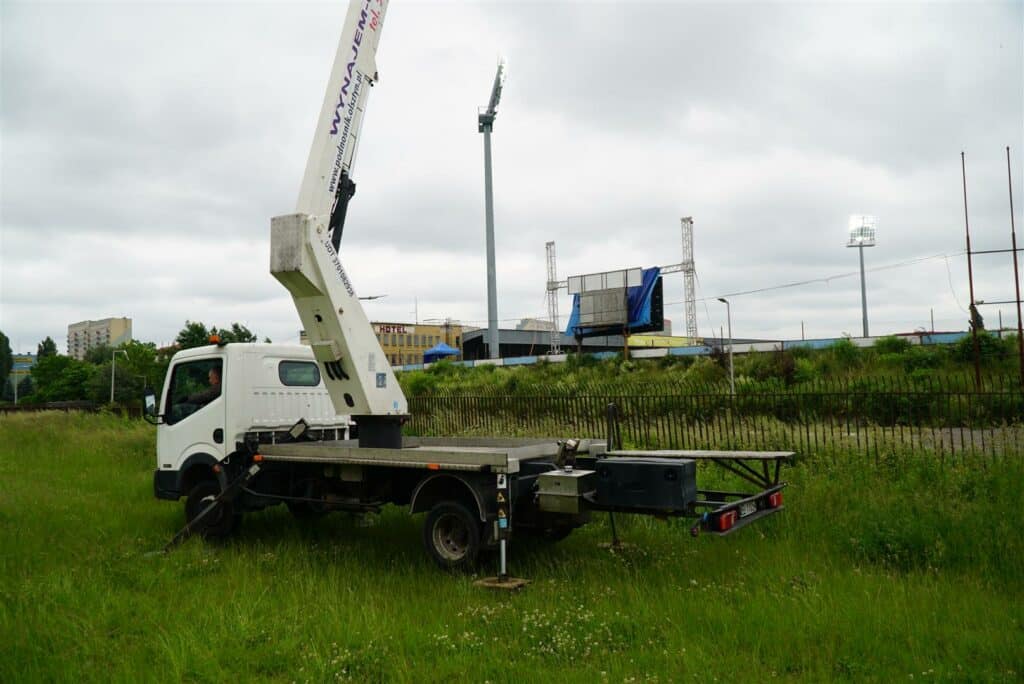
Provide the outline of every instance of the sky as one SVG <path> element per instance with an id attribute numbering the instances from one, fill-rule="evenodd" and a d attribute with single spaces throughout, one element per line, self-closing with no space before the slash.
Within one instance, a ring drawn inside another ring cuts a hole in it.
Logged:
<path id="1" fill-rule="evenodd" d="M 1005 147 L 1011 147 L 1016 224 L 1024 240 L 1024 3 L 787 3 L 395 2 L 388 8 L 377 57 L 380 79 L 371 94 L 353 175 L 359 189 L 350 206 L 340 256 L 359 295 L 387 295 L 363 304 L 371 320 L 410 322 L 446 318 L 487 326 L 482 140 L 475 117 L 488 98 L 499 54 L 508 60 L 508 78 L 492 136 L 499 315 L 503 328 L 525 317 L 545 317 L 545 241 L 556 241 L 559 277 L 621 268 L 675 265 L 681 260 L 680 216 L 693 216 L 699 334 L 716 336 L 726 317 L 718 296 L 813 279 L 813 284 L 731 297 L 733 333 L 738 337 L 780 339 L 807 338 L 861 333 L 860 287 L 858 270 L 857 251 L 845 248 L 849 214 L 872 214 L 878 218 L 878 246 L 865 251 L 871 334 L 929 329 L 964 330 L 969 302 L 960 153 L 966 153 L 969 218 L 974 249 L 1008 248 L 1011 234 Z M 269 274 L 269 218 L 293 211 L 347 4 L 282 2 L 0 2 L 0 327 L 20 353 L 50 335 L 64 351 L 68 323 L 128 315 L 137 339 L 167 344 L 189 319 L 225 327 L 236 321 L 277 342 L 297 342 L 300 323 L 287 291 Z M 1013 298 L 1012 261 L 1004 254 L 975 257 L 975 297 L 990 301 Z M 665 276 L 666 313 L 677 335 L 685 332 L 682 276 Z M 982 308 L 988 326 L 1017 324 L 1012 305 Z M 559 304 L 563 327 L 571 304 L 563 289 Z"/>

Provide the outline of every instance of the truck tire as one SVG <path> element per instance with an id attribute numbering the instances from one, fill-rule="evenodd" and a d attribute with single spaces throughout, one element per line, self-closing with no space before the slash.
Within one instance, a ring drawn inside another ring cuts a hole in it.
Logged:
<path id="1" fill-rule="evenodd" d="M 442 501 L 431 508 L 426 517 L 423 529 L 423 538 L 427 552 L 439 567 L 450 572 L 468 572 L 475 568 L 481 545 L 481 527 L 479 519 L 462 504 L 451 501 Z"/>
<path id="2" fill-rule="evenodd" d="M 238 528 L 241 518 L 241 513 L 236 511 L 233 502 L 222 502 L 217 510 L 213 511 L 201 521 L 199 528 L 193 531 L 206 539 L 215 540 L 223 540 L 231 536 Z M 199 482 L 188 493 L 185 504 L 186 522 L 190 523 L 222 492 L 218 481 L 206 479 Z"/>

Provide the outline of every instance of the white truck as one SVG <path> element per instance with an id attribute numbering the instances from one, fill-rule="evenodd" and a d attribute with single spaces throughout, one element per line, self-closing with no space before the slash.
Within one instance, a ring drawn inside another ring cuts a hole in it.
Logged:
<path id="1" fill-rule="evenodd" d="M 695 517 L 692 532 L 730 533 L 783 508 L 780 463 L 792 454 L 784 452 L 625 451 L 620 447 L 615 406 L 608 406 L 608 432 L 601 440 L 578 434 L 548 439 L 470 438 L 408 438 L 401 433 L 409 407 L 338 256 L 347 207 L 356 190 L 351 175 L 369 88 L 377 82 L 376 53 L 388 1 L 352 0 L 346 18 L 295 211 L 272 219 L 270 271 L 289 290 L 311 345 L 308 353 L 275 346 L 239 345 L 214 346 L 180 352 L 172 359 L 161 402 L 150 392 L 145 399 L 146 416 L 158 425 L 158 465 L 154 478 L 157 497 L 186 499 L 186 526 L 171 543 L 198 532 L 209 538 L 232 534 L 242 513 L 284 503 L 297 515 L 318 515 L 334 511 L 373 511 L 389 504 L 407 506 L 410 513 L 426 513 L 422 536 L 427 552 L 444 569 L 474 568 L 482 548 L 499 548 L 498 586 L 509 586 L 507 542 L 514 530 L 557 540 L 588 521 L 593 511 L 609 512 L 615 543 L 614 512 Z M 719 465 L 756 486 L 753 492 L 698 490 L 696 462 L 703 459 Z M 338 416 L 351 415 L 352 428 Z"/>
<path id="2" fill-rule="evenodd" d="M 269 443 L 290 439 L 289 430 L 301 419 L 307 427 L 307 439 L 348 440 L 352 425 L 349 415 L 337 415 L 310 347 L 298 345 L 247 343 L 243 344 L 217 344 L 184 350 L 175 355 L 168 369 L 161 397 L 162 414 L 157 433 L 157 467 L 154 477 L 154 491 L 157 498 L 176 500 L 184 496 L 189 517 L 194 517 L 201 509 L 202 502 L 212 500 L 225 484 L 225 466 L 246 442 Z M 229 516 L 211 533 L 223 535 L 232 532 L 238 516 Z M 293 503 L 291 507 L 299 514 L 307 512 L 303 505 Z"/>

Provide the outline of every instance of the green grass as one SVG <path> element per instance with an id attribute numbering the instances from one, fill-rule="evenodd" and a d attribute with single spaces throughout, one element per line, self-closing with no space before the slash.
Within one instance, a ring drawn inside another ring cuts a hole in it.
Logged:
<path id="1" fill-rule="evenodd" d="M 36 414 L 0 417 L 0 681 L 546 681 L 659 681 L 860 680 L 1017 681 L 1024 672 L 1024 550 L 1019 529 L 1024 469 L 1018 462 L 940 464 L 908 452 L 878 465 L 862 460 L 803 461 L 791 470 L 785 512 L 728 538 L 689 537 L 687 524 L 634 517 L 621 521 L 622 535 L 637 547 L 615 555 L 596 546 L 609 535 L 602 519 L 555 546 L 515 544 L 511 569 L 534 582 L 517 596 L 474 588 L 471 577 L 449 577 L 432 568 L 420 546 L 419 521 L 394 508 L 368 518 L 333 516 L 312 525 L 297 525 L 282 509 L 248 517 L 240 538 L 223 548 L 192 540 L 168 555 L 154 554 L 182 523 L 181 505 L 152 499 L 153 430 L 142 423 L 95 415 Z"/>

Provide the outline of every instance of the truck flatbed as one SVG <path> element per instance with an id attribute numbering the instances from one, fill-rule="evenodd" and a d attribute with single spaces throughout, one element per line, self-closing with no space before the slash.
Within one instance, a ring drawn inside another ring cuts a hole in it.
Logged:
<path id="1" fill-rule="evenodd" d="M 429 438 L 405 437 L 401 449 L 360 447 L 356 440 L 284 443 L 260 445 L 259 452 L 265 461 L 313 462 L 439 470 L 457 470 L 513 474 L 519 472 L 521 462 L 555 457 L 559 449 L 558 441 L 551 439 L 458 438 Z M 592 445 L 603 445 L 603 440 L 581 440 L 578 453 L 587 453 Z"/>

